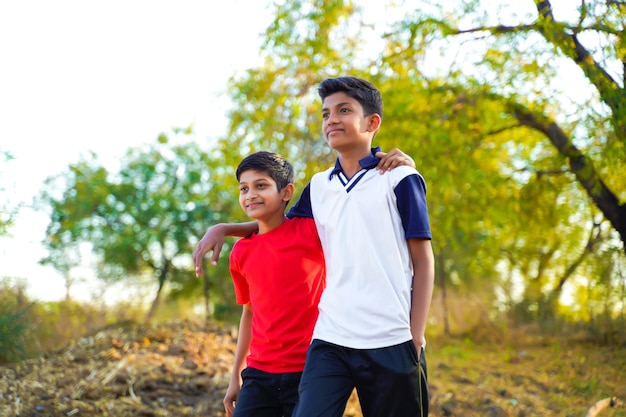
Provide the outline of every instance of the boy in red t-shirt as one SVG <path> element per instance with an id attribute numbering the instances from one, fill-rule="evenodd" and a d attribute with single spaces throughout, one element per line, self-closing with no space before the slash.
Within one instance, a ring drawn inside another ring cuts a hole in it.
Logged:
<path id="1" fill-rule="evenodd" d="M 291 417 L 298 395 L 298 387 L 312 333 L 318 314 L 318 305 L 325 283 L 325 265 L 322 248 L 313 218 L 285 219 L 285 208 L 294 191 L 292 166 L 278 154 L 267 152 L 257 152 L 243 159 L 235 172 L 239 183 L 239 202 L 246 215 L 258 221 L 258 232 L 236 242 L 230 255 L 230 269 L 234 284 L 237 303 L 243 305 L 232 375 L 224 400 L 227 417 L 242 417 L 246 416 Z"/>

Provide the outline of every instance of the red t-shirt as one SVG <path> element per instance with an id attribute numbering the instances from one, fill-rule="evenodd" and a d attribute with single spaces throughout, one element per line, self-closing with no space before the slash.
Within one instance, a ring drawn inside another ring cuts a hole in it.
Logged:
<path id="1" fill-rule="evenodd" d="M 322 249 L 314 221 L 310 218 L 294 218 L 286 220 L 283 224 L 269 232 L 240 239 L 235 244 L 230 256 L 230 269 L 234 284 L 237 304 L 245 304 L 250 302 L 253 313 L 251 328 L 252 334 L 247 366 L 271 373 L 301 372 L 304 367 L 305 358 L 318 313 L 318 303 L 325 285 L 325 263 Z"/>

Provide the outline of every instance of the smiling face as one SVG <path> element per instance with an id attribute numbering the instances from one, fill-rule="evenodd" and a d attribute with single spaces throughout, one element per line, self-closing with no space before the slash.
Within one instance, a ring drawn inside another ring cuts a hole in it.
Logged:
<path id="1" fill-rule="evenodd" d="M 322 117 L 323 119 L 323 132 L 327 142 L 331 148 L 339 152 L 356 151 L 367 154 L 370 150 L 372 140 L 380 125 L 381 117 L 377 114 L 373 114 L 365 117 L 363 108 L 359 102 L 355 99 L 342 92 L 337 92 L 326 97 L 323 101 Z"/>
<path id="2" fill-rule="evenodd" d="M 282 222 L 286 205 L 293 193 L 293 185 L 289 184 L 281 190 L 279 190 L 275 181 L 266 172 L 249 169 L 242 172 L 239 178 L 239 201 L 240 205 L 244 211 L 250 218 L 258 220 L 261 227 L 261 222 L 271 225 L 278 221 Z"/>

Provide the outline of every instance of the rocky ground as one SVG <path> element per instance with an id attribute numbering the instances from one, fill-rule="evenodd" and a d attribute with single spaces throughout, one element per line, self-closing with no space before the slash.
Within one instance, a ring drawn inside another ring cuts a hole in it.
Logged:
<path id="1" fill-rule="evenodd" d="M 235 342 L 235 328 L 205 328 L 193 322 L 171 322 L 149 327 L 143 327 L 128 323 L 103 329 L 74 342 L 62 350 L 40 357 L 0 367 L 0 417 L 88 416 L 218 416 L 223 416 L 222 398 L 228 383 Z M 495 346 L 487 349 L 458 346 L 436 346 L 437 342 L 430 344 L 429 373 L 431 384 L 431 416 L 470 416 L 505 417 L 547 416 L 584 417 L 587 409 L 598 400 L 613 395 L 623 399 L 626 395 L 626 348 L 593 348 L 583 355 L 552 345 L 537 346 L 526 351 Z M 353 395 L 346 411 L 345 416 L 361 416 L 357 398 Z M 600 417 L 626 416 L 626 408 L 613 407 L 601 412 Z"/>

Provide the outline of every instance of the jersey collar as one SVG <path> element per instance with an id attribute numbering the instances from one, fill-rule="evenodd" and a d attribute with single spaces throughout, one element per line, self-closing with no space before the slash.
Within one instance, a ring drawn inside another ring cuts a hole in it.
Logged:
<path id="1" fill-rule="evenodd" d="M 371 169 L 377 166 L 377 165 L 381 158 L 376 157 L 375 154 L 381 151 L 381 147 L 371 148 L 371 154 L 360 160 L 359 161 L 359 165 L 364 169 Z M 339 161 L 339 158 L 337 158 L 335 166 L 329 175 L 329 179 L 332 179 L 333 176 L 342 172 L 342 168 Z"/>

